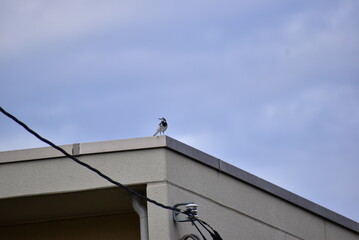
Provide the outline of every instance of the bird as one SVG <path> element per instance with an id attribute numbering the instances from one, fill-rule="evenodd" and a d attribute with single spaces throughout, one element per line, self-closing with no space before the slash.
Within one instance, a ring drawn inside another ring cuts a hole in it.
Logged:
<path id="1" fill-rule="evenodd" d="M 155 136 L 159 133 L 161 134 L 159 135 L 164 134 L 165 131 L 167 130 L 168 124 L 165 118 L 163 117 L 162 117 L 158 119 L 162 121 L 158 124 L 157 130 L 153 136 Z"/>

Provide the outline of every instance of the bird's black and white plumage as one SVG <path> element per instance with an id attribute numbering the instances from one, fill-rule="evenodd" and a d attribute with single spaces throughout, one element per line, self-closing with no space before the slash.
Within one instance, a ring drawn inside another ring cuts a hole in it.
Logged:
<path id="1" fill-rule="evenodd" d="M 163 134 L 164 134 L 164 133 L 167 129 L 168 125 L 166 119 L 162 117 L 163 118 L 160 118 L 158 119 L 162 121 L 159 123 L 156 133 L 152 136 L 156 136 L 158 133 Z"/>

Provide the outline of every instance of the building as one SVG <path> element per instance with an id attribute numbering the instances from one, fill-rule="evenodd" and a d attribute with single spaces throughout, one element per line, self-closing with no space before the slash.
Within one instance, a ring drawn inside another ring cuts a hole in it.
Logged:
<path id="1" fill-rule="evenodd" d="M 169 206 L 181 203 L 194 202 L 198 204 L 198 215 L 220 233 L 224 240 L 359 240 L 359 224 L 355 222 L 218 159 L 182 143 L 167 136 L 153 137 L 68 145 L 62 146 L 65 150 L 119 182 L 134 189 L 147 197 Z M 173 212 L 150 203 L 133 198 L 131 194 L 117 187 L 86 168 L 65 157 L 54 148 L 42 148 L 0 152 L 0 239 L 78 239 L 139 239 L 144 225 L 150 240 L 178 239 L 189 233 L 200 235 L 194 226 L 189 222 L 174 222 Z M 211 239 L 206 231 L 201 228 L 207 239 Z"/>

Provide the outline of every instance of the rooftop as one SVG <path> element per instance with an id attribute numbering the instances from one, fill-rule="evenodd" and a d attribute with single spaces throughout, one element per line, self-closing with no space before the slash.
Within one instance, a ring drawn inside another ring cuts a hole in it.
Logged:
<path id="1" fill-rule="evenodd" d="M 162 136 L 158 137 L 151 137 L 128 139 L 86 143 L 78 143 L 61 146 L 69 153 L 75 155 L 88 155 L 100 153 L 128 151 L 144 149 L 162 148 L 166 148 L 188 157 L 194 160 L 210 167 L 220 172 L 228 175 L 254 187 L 266 192 L 308 211 L 320 216 L 335 223 L 343 226 L 356 232 L 359 232 L 359 224 L 352 220 L 321 206 L 282 188 L 238 168 L 232 165 L 167 136 Z M 49 146 L 44 148 L 39 148 L 0 152 L 0 165 L 25 161 L 34 161 L 44 159 L 63 157 L 61 153 Z"/>

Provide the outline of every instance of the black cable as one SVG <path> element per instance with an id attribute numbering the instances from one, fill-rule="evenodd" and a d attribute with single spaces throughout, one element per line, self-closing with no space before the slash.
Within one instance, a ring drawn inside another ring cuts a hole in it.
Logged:
<path id="1" fill-rule="evenodd" d="M 213 240 L 224 240 L 221 237 L 210 225 L 203 221 L 199 219 L 196 220 L 201 224 L 201 226 L 204 228 L 208 231 L 211 236 Z M 206 225 L 212 229 L 213 233 L 205 226 Z"/>
<path id="2" fill-rule="evenodd" d="M 203 228 L 209 232 L 212 238 L 214 238 L 214 234 L 200 221 L 202 220 L 197 219 L 197 221 L 201 224 Z"/>
<path id="3" fill-rule="evenodd" d="M 79 159 L 74 156 L 69 154 L 62 148 L 56 145 L 50 141 L 41 136 L 29 127 L 24 123 L 11 114 L 6 111 L 0 106 L 0 111 L 5 115 L 20 125 L 26 130 L 40 140 L 45 143 L 49 145 L 59 151 L 67 157 L 71 159 L 77 163 L 85 167 L 94 172 L 111 183 L 119 187 L 124 189 L 130 193 L 138 197 L 158 206 L 165 209 L 175 211 L 186 215 L 190 218 L 194 217 L 191 213 L 183 212 L 180 209 L 165 205 L 147 197 L 139 193 L 131 188 L 124 185 L 114 180 L 88 164 L 79 160 Z M 200 219 L 196 219 L 210 234 L 214 240 L 223 240 L 219 235 L 210 225 Z M 192 219 L 193 226 L 195 226 L 203 238 L 205 240 L 206 240 L 205 236 L 202 233 L 198 227 Z M 213 233 L 207 228 L 203 225 L 206 225 L 212 229 L 214 233 Z"/>
<path id="4" fill-rule="evenodd" d="M 200 219 L 197 219 L 205 229 L 209 232 L 211 232 L 203 225 L 207 225 L 213 232 L 213 236 L 211 233 L 212 238 L 215 240 L 223 240 L 217 231 L 212 228 L 209 224 L 204 221 Z"/>
<path id="5" fill-rule="evenodd" d="M 26 124 L 19 120 L 14 116 L 6 111 L 1 107 L 0 106 L 0 111 L 20 125 L 37 138 L 42 141 L 59 151 L 67 157 L 71 159 L 77 163 L 87 168 L 113 184 L 119 187 L 124 189 L 130 193 L 137 196 L 138 197 L 154 204 L 165 209 L 176 211 L 182 213 L 180 209 L 174 208 L 170 206 L 167 206 L 163 204 L 149 198 L 139 193 L 131 188 L 124 185 L 112 179 L 93 167 L 88 164 L 81 161 L 77 158 L 73 156 L 68 153 L 63 149 L 50 141 L 44 138 L 37 133 L 26 125 Z"/>
<path id="6" fill-rule="evenodd" d="M 193 220 L 191 221 L 192 223 L 196 228 L 200 234 L 202 236 L 203 240 L 207 240 L 203 234 L 195 223 L 195 221 Z"/>
<path id="7" fill-rule="evenodd" d="M 183 236 L 178 240 L 188 240 L 190 238 L 196 240 L 200 240 L 200 239 L 197 235 L 193 234 L 187 234 Z"/>

